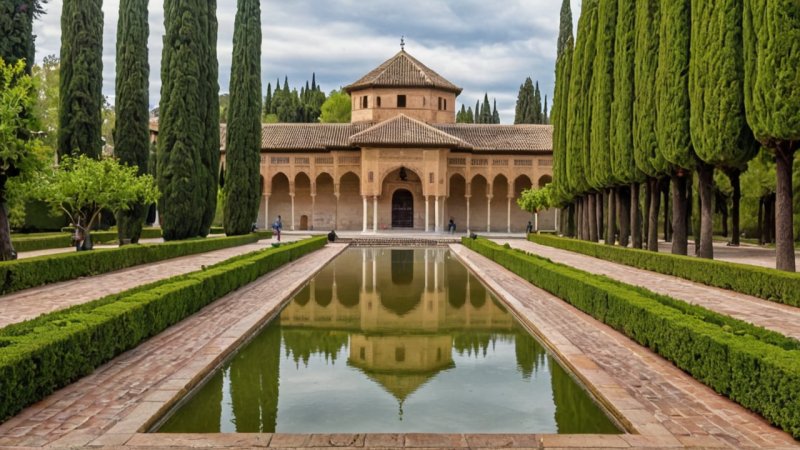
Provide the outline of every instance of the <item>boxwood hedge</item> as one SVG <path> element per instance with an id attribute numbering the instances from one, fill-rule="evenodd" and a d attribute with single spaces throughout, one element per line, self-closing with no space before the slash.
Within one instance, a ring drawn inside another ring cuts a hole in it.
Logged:
<path id="1" fill-rule="evenodd" d="M 491 259 L 535 285 L 555 295 L 656 352 L 709 387 L 757 413 L 794 436 L 800 437 L 800 344 L 795 340 L 722 315 L 601 276 L 591 274 L 517 250 L 510 250 L 486 240 L 463 239 L 465 246 Z"/>
<path id="2" fill-rule="evenodd" d="M 73 245 L 72 240 L 71 233 L 68 231 L 64 233 L 50 233 L 23 235 L 12 236 L 13 245 L 17 252 L 24 252 L 49 249 L 69 247 Z M 112 243 L 118 241 L 118 235 L 116 231 L 96 231 L 91 233 L 92 238 L 94 243 Z M 154 239 L 161 238 L 161 230 L 156 228 L 146 228 L 142 230 L 142 239 Z"/>
<path id="3" fill-rule="evenodd" d="M 243 236 L 201 239 L 144 245 L 131 245 L 118 248 L 97 250 L 82 252 L 72 252 L 11 261 L 0 262 L 0 294 L 6 294 L 35 286 L 109 272 L 141 264 L 248 244 L 271 236 L 271 232 L 261 232 Z"/>
<path id="4" fill-rule="evenodd" d="M 735 291 L 767 300 L 794 306 L 800 306 L 800 274 L 736 263 L 703 259 L 694 257 L 652 252 L 643 250 L 610 246 L 547 235 L 529 235 L 529 240 L 539 244 L 583 254 L 605 260 L 681 278 L 707 285 Z"/>
<path id="5" fill-rule="evenodd" d="M 90 373 L 100 365 L 189 316 L 226 294 L 253 281 L 277 267 L 323 247 L 326 242 L 325 237 L 317 237 L 236 257 L 199 271 L 146 285 L 85 304 L 44 315 L 30 321 L 8 326 L 0 330 L 0 422 L 56 390 Z"/>

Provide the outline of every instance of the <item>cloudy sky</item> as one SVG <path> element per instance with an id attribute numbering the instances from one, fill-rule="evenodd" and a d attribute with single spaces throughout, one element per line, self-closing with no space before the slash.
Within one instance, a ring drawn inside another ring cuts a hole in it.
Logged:
<path id="1" fill-rule="evenodd" d="M 399 51 L 400 35 L 406 36 L 406 51 L 454 83 L 464 88 L 459 100 L 471 107 L 486 92 L 497 101 L 503 123 L 512 123 L 518 88 L 527 76 L 539 81 L 543 92 L 552 98 L 560 0 L 504 0 L 497 2 L 479 0 L 262 0 L 263 43 L 262 48 L 262 71 L 265 91 L 267 83 L 288 75 L 291 86 L 300 86 L 316 72 L 317 80 L 326 91 L 350 84 Z M 220 84 L 221 92 L 228 92 L 236 0 L 218 0 Z M 161 38 L 164 32 L 162 0 L 150 0 L 150 38 L 149 42 L 151 75 L 150 91 L 151 105 L 156 106 L 159 101 L 160 81 Z M 115 45 L 119 0 L 104 0 L 104 94 L 114 103 Z M 45 14 L 36 24 L 38 62 L 46 55 L 59 53 L 61 0 L 50 0 Z M 571 0 L 575 22 L 579 14 L 579 0 Z"/>

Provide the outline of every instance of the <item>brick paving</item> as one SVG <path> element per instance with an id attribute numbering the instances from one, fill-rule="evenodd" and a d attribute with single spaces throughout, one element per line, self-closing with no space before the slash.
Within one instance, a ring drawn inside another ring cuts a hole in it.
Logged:
<path id="1" fill-rule="evenodd" d="M 564 250 L 554 248 L 519 239 L 497 239 L 494 241 L 502 245 L 508 243 L 513 248 L 517 248 L 584 271 L 605 276 L 625 283 L 642 287 L 657 293 L 669 296 L 775 331 L 800 340 L 800 308 L 772 302 L 755 297 L 697 283 L 680 278 L 639 269 Z"/>
<path id="2" fill-rule="evenodd" d="M 451 246 L 452 250 L 491 288 L 500 295 L 521 320 L 575 373 L 584 380 L 589 388 L 639 434 L 621 436 L 627 443 L 634 446 L 657 445 L 667 446 L 682 445 L 706 446 L 725 444 L 736 447 L 790 447 L 798 445 L 789 435 L 769 425 L 764 419 L 721 396 L 683 372 L 661 357 L 557 298 L 531 284 L 484 257 L 461 246 Z"/>
<path id="3" fill-rule="evenodd" d="M 332 244 L 268 274 L 253 283 L 226 296 L 188 318 L 97 369 L 94 373 L 60 390 L 22 412 L 0 426 L 0 446 L 38 447 L 48 445 L 59 447 L 80 447 L 96 441 L 93 445 L 120 445 L 132 437 L 134 433 L 145 430 L 159 413 L 164 411 L 199 382 L 245 339 L 277 313 L 283 302 L 309 278 L 347 246 L 339 244 Z"/>
<path id="4" fill-rule="evenodd" d="M 37 250 L 18 253 L 18 259 L 24 259 L 42 256 L 74 252 L 76 251 L 74 247 L 61 247 L 59 248 Z M 162 238 L 144 239 L 140 240 L 140 244 L 156 244 L 164 242 Z M 117 244 L 98 244 L 93 247 L 99 249 L 118 248 Z"/>
<path id="5" fill-rule="evenodd" d="M 752 265 L 769 268 L 775 268 L 776 262 L 776 251 L 774 247 L 763 247 L 751 244 L 744 243 L 737 247 L 729 247 L 723 242 L 714 242 L 714 259 L 736 263 Z M 670 253 L 672 243 L 659 241 L 659 252 Z M 689 254 L 694 256 L 694 244 L 690 239 L 689 246 Z M 795 256 L 800 261 L 800 252 L 796 252 Z"/>
<path id="6" fill-rule="evenodd" d="M 170 259 L 150 264 L 136 266 L 118 271 L 27 289 L 0 297 L 0 328 L 16 323 L 34 318 L 42 314 L 84 303 L 117 293 L 145 284 L 198 270 L 202 267 L 215 264 L 235 256 L 263 249 L 270 245 L 271 240 L 261 240 L 260 242 L 205 253 Z M 301 239 L 301 236 L 292 236 L 293 240 Z"/>

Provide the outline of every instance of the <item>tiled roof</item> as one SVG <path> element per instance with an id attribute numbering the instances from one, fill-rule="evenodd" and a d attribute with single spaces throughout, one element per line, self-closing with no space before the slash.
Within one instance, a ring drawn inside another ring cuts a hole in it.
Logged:
<path id="1" fill-rule="evenodd" d="M 348 138 L 352 135 L 368 128 L 370 124 L 321 124 L 317 123 L 311 124 L 304 123 L 296 124 L 278 123 L 280 124 L 263 124 L 262 129 L 262 150 L 288 150 L 323 151 L 333 148 L 351 148 Z M 225 147 L 226 137 L 226 127 L 222 124 L 221 129 L 222 146 Z"/>
<path id="2" fill-rule="evenodd" d="M 448 134 L 470 143 L 475 151 L 501 151 L 514 152 L 518 151 L 533 152 L 551 152 L 553 128 L 551 125 L 505 125 L 483 124 L 435 124 L 434 127 Z"/>
<path id="3" fill-rule="evenodd" d="M 471 145 L 464 141 L 424 123 L 401 114 L 393 118 L 380 123 L 350 137 L 349 142 L 355 146 L 414 146 L 456 148 L 470 149 Z"/>
<path id="4" fill-rule="evenodd" d="M 419 87 L 436 88 L 460 94 L 462 89 L 447 80 L 440 75 L 417 60 L 404 51 L 400 52 L 354 83 L 344 88 L 349 93 L 358 89 L 374 87 Z"/>

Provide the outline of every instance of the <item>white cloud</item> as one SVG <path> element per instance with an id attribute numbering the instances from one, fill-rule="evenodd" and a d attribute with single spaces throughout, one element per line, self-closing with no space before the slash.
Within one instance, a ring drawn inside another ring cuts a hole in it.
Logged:
<path id="1" fill-rule="evenodd" d="M 262 0 L 263 43 L 262 48 L 262 67 L 264 84 L 288 75 L 291 85 L 298 86 L 316 73 L 318 81 L 326 91 L 351 83 L 398 51 L 400 35 L 406 35 L 407 51 L 424 63 L 464 89 L 459 99 L 470 107 L 487 91 L 491 98 L 496 98 L 503 122 L 511 123 L 518 89 L 527 76 L 540 81 L 542 92 L 552 99 L 556 42 L 559 23 L 560 2 L 553 0 L 505 0 L 501 3 L 472 0 L 407 0 L 400 2 L 385 0 L 291 0 Z M 228 90 L 236 0 L 218 0 L 220 85 L 222 93 Z M 153 0 L 149 2 L 151 35 L 149 40 L 151 77 L 150 96 L 152 106 L 157 105 L 160 91 L 160 62 L 164 29 L 162 0 Z M 103 5 L 105 23 L 104 36 L 104 93 L 113 104 L 115 76 L 115 45 L 119 0 L 104 0 Z M 51 54 L 59 55 L 61 0 L 51 0 L 46 6 L 46 13 L 35 25 L 38 61 Z M 579 14 L 579 0 L 571 0 L 575 22 Z"/>

